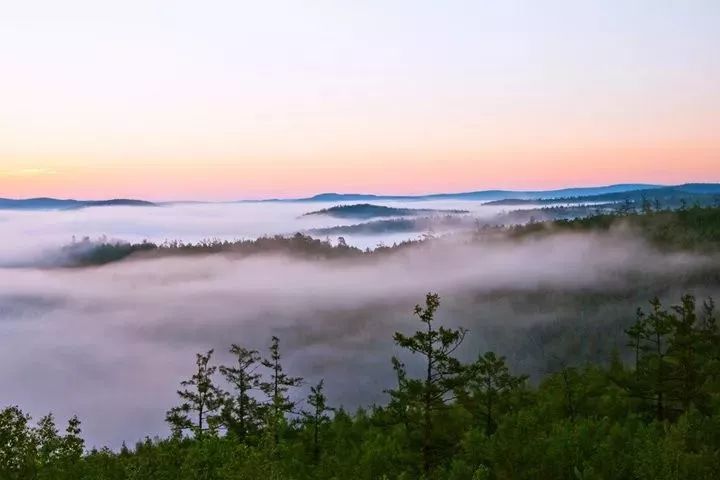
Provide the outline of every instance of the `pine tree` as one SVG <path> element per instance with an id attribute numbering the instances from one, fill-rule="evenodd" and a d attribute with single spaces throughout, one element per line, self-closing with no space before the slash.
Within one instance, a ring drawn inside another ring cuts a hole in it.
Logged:
<path id="1" fill-rule="evenodd" d="M 406 434 L 408 434 L 410 426 L 408 411 L 410 403 L 410 398 L 407 386 L 407 374 L 405 364 L 401 362 L 398 358 L 393 356 L 391 360 L 397 381 L 397 388 L 383 391 L 390 395 L 390 400 L 386 410 L 388 411 L 393 418 L 404 425 Z"/>
<path id="2" fill-rule="evenodd" d="M 720 330 L 715 313 L 715 304 L 712 298 L 709 298 L 703 302 L 701 331 L 702 343 L 700 348 L 705 364 L 705 370 L 710 380 L 717 380 L 720 376 Z"/>
<path id="3" fill-rule="evenodd" d="M 637 398 L 644 402 L 652 402 L 655 416 L 658 420 L 666 419 L 668 397 L 670 390 L 671 364 L 668 357 L 670 340 L 674 329 L 674 321 L 672 315 L 665 310 L 658 299 L 654 298 L 651 302 L 651 312 L 646 314 L 638 308 L 636 323 L 625 331 L 630 338 L 629 345 L 633 347 L 635 355 L 635 369 L 633 378 L 612 378 L 619 386 L 626 390 L 631 397 Z"/>
<path id="4" fill-rule="evenodd" d="M 702 408 L 706 401 L 703 389 L 706 379 L 705 371 L 703 367 L 704 361 L 698 350 L 702 350 L 702 333 L 697 324 L 697 320 L 695 298 L 691 295 L 684 295 L 681 300 L 681 304 L 672 307 L 676 314 L 669 316 L 673 325 L 673 333 L 669 343 L 668 354 L 671 365 L 670 381 L 671 397 L 679 403 L 682 411 L 687 411 L 691 405 Z"/>
<path id="5" fill-rule="evenodd" d="M 474 414 L 479 416 L 485 420 L 485 431 L 487 435 L 493 434 L 497 426 L 497 418 L 507 402 L 509 395 L 521 387 L 528 377 L 524 375 L 518 376 L 511 375 L 503 357 L 496 356 L 494 352 L 488 352 L 479 357 L 477 361 L 469 367 L 468 382 L 462 389 L 468 388 L 471 398 L 466 398 L 465 403 L 471 405 Z"/>
<path id="6" fill-rule="evenodd" d="M 433 444 L 435 433 L 434 419 L 437 413 L 446 409 L 450 394 L 455 391 L 461 382 L 465 371 L 462 365 L 453 355 L 464 339 L 466 332 L 464 328 L 452 329 L 444 327 L 434 328 L 434 317 L 440 303 L 439 296 L 435 293 L 427 293 L 425 307 L 415 306 L 414 313 L 426 327 L 410 337 L 396 331 L 394 338 L 396 345 L 422 357 L 425 368 L 424 379 L 408 379 L 404 368 L 400 362 L 393 362 L 399 377 L 402 381 L 398 391 L 390 391 L 391 396 L 409 403 L 405 407 L 411 410 L 418 409 L 420 416 L 418 423 L 421 431 L 421 467 L 423 475 L 428 479 L 440 455 Z"/>
<path id="7" fill-rule="evenodd" d="M 634 366 L 636 378 L 640 370 L 640 363 L 643 341 L 645 337 L 645 315 L 641 308 L 638 308 L 636 312 L 636 321 L 632 326 L 625 330 L 626 335 L 630 338 L 627 345 L 633 349 L 634 359 Z"/>
<path id="8" fill-rule="evenodd" d="M 286 414 L 292 413 L 295 406 L 288 393 L 291 388 L 299 387 L 302 383 L 302 377 L 290 377 L 284 371 L 281 362 L 281 356 L 279 346 L 279 339 L 274 335 L 271 340 L 270 353 L 270 358 L 262 360 L 261 364 L 270 370 L 270 381 L 261 383 L 260 388 L 268 398 L 266 409 L 268 413 L 268 421 L 270 424 L 275 445 L 279 444 L 280 436 L 280 428 Z"/>
<path id="9" fill-rule="evenodd" d="M 311 410 L 302 412 L 306 422 L 311 426 L 313 435 L 313 460 L 316 465 L 319 461 L 321 453 L 320 444 L 321 444 L 320 433 L 321 428 L 329 422 L 331 418 L 326 414 L 334 410 L 326 405 L 327 398 L 324 393 L 324 380 L 320 380 L 318 384 L 311 388 L 311 392 L 307 399 L 307 403 L 313 408 Z"/>
<path id="10" fill-rule="evenodd" d="M 230 385 L 234 387 L 236 396 L 226 399 L 222 414 L 223 421 L 229 432 L 243 443 L 249 435 L 257 429 L 259 404 L 256 399 L 251 396 L 251 392 L 259 387 L 261 374 L 255 372 L 260 364 L 260 357 L 257 351 L 244 348 L 233 344 L 230 351 L 238 361 L 234 367 L 222 366 L 218 367 L 220 371 Z"/>
<path id="11" fill-rule="evenodd" d="M 196 438 L 202 438 L 206 431 L 216 432 L 219 422 L 218 410 L 223 406 L 224 394 L 220 389 L 213 384 L 212 377 L 217 367 L 209 365 L 214 350 L 210 350 L 205 354 L 196 354 L 196 372 L 190 379 L 181 382 L 182 390 L 176 391 L 182 401 L 181 405 L 171 408 L 166 415 L 166 421 L 171 425 L 174 435 L 180 436 L 184 430 L 191 430 Z M 196 419 L 191 418 L 192 414 Z"/>

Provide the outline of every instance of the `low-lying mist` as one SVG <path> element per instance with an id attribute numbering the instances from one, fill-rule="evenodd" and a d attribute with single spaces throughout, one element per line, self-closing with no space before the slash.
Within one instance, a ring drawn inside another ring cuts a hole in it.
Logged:
<path id="1" fill-rule="evenodd" d="M 136 242 L 147 240 L 158 243 L 169 241 L 195 242 L 210 238 L 225 240 L 252 239 L 265 235 L 288 234 L 362 223 L 373 219 L 360 220 L 319 215 L 305 216 L 305 213 L 353 202 L 260 202 L 256 203 L 194 204 L 171 204 L 155 207 L 97 207 L 59 211 L 22 211 L 0 210 L 0 230 L 2 234 L 2 246 L 0 250 L 0 266 L 23 264 L 50 257 L 62 246 L 71 242 L 74 237 L 78 239 L 85 237 Z M 436 201 L 416 202 L 378 201 L 373 204 L 395 207 L 411 208 L 468 210 L 475 219 L 491 219 L 508 208 L 484 206 L 480 203 L 468 201 Z M 399 233 L 388 232 L 370 235 L 343 235 L 349 244 L 363 248 L 374 248 L 379 242 L 387 245 L 418 237 L 424 232 L 410 231 Z"/>
<path id="2" fill-rule="evenodd" d="M 493 349 L 508 356 L 512 366 L 532 374 L 549 367 L 550 358 L 566 354 L 553 341 L 554 336 L 567 334 L 557 325 L 571 325 L 573 338 L 597 340 L 600 327 L 608 349 L 633 317 L 635 308 L 655 294 L 674 300 L 686 288 L 700 296 L 715 293 L 718 258 L 696 254 L 661 252 L 619 230 L 605 234 L 559 234 L 519 241 L 468 243 L 457 240 L 439 240 L 382 256 L 348 260 L 314 261 L 275 255 L 243 258 L 221 255 L 128 260 L 99 267 L 67 269 L 0 268 L 0 404 L 18 404 L 37 416 L 53 409 L 61 419 L 78 413 L 90 444 L 118 446 L 124 440 L 131 442 L 146 435 L 167 433 L 163 413 L 177 402 L 175 392 L 180 381 L 193 373 L 195 353 L 215 348 L 218 362 L 231 362 L 226 350 L 232 342 L 264 352 L 272 334 L 280 337 L 288 373 L 305 377 L 310 384 L 324 377 L 331 404 L 351 408 L 385 400 L 382 390 L 392 385 L 393 331 L 413 331 L 418 325 L 410 312 L 429 290 L 441 294 L 439 321 L 471 329 L 461 355 L 470 359 L 482 349 Z M 218 225 L 226 225 L 228 235 L 235 227 L 225 211 L 199 225 L 174 223 L 176 231 L 218 232 Z M 99 232 L 117 222 L 139 226 L 131 217 L 134 208 L 115 211 L 107 224 L 92 226 Z M 58 220 L 59 225 L 37 226 L 39 235 L 66 232 L 67 222 Z M 280 228 L 281 220 L 270 219 L 256 228 Z M 604 354 L 582 344 L 582 355 Z M 19 248 L 18 239 L 10 236 L 9 248 Z M 120 236 L 127 224 L 108 234 Z M 88 234 L 77 221 L 78 234 Z M 306 209 L 298 207 L 290 217 Z"/>

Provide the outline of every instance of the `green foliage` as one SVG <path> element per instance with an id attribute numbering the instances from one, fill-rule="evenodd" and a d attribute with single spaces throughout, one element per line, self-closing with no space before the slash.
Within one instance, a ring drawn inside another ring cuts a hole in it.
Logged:
<path id="1" fill-rule="evenodd" d="M 662 248 L 688 250 L 692 249 L 715 250 L 720 242 L 720 208 L 695 206 L 676 210 L 647 210 L 643 213 L 635 213 L 631 204 L 617 213 L 601 214 L 567 220 L 559 220 L 516 227 L 511 230 L 511 235 L 516 238 L 523 238 L 533 235 L 545 235 L 558 232 L 590 232 L 607 231 L 614 228 L 628 228 L 641 237 Z"/>
<path id="2" fill-rule="evenodd" d="M 179 438 L 185 430 L 190 430 L 196 438 L 201 439 L 207 431 L 215 434 L 221 420 L 218 413 L 224 402 L 224 396 L 218 387 L 213 384 L 212 377 L 218 367 L 209 365 L 213 353 L 213 349 L 204 354 L 196 354 L 197 371 L 190 379 L 180 382 L 183 389 L 176 392 L 182 401 L 181 405 L 172 408 L 167 412 L 166 420 L 170 425 L 175 436 Z"/>
<path id="3" fill-rule="evenodd" d="M 365 203 L 363 204 L 341 205 L 310 212 L 304 214 L 304 216 L 323 215 L 337 218 L 366 219 L 382 217 L 398 217 L 443 214 L 463 214 L 470 213 L 466 210 L 449 210 L 402 208 L 382 206 Z"/>
<path id="4" fill-rule="evenodd" d="M 428 293 L 424 306 L 414 309 L 423 328 L 411 335 L 397 333 L 394 340 L 407 354 L 407 361 L 421 360 L 424 374 L 414 379 L 399 358 L 392 359 L 398 382 L 387 404 L 352 413 L 328 407 L 323 380 L 311 387 L 305 408 L 297 418 L 290 390 L 299 386 L 301 380 L 283 372 L 278 338 L 273 338 L 268 359 L 261 362 L 257 352 L 233 345 L 236 362 L 219 368 L 234 392 L 225 394 L 213 382 L 212 351 L 197 357 L 197 370 L 181 391 L 177 429 L 189 429 L 194 435 L 142 441 L 130 448 L 85 451 L 78 419 L 72 418 L 61 435 L 51 414 L 36 423 L 16 406 L 0 410 L 0 479 L 158 480 L 343 479 L 529 479 L 720 479 L 720 341 L 713 302 L 707 299 L 699 308 L 693 296 L 683 296 L 679 304 L 668 308 L 653 299 L 648 312 L 639 309 L 634 326 L 627 329 L 629 362 L 626 366 L 617 351 L 607 367 L 595 364 L 573 367 L 562 364 L 536 385 L 529 385 L 525 376 L 513 374 L 503 358 L 490 352 L 480 354 L 475 362 L 463 365 L 453 354 L 467 332 L 436 325 L 439 296 Z M 264 404 L 255 399 L 253 391 L 261 388 L 268 396 Z"/>
<path id="5" fill-rule="evenodd" d="M 230 435 L 234 435 L 242 443 L 250 437 L 256 436 L 260 427 L 260 405 L 256 399 L 250 395 L 259 388 L 261 375 L 257 371 L 260 361 L 259 353 L 233 344 L 230 351 L 237 359 L 237 364 L 233 366 L 219 366 L 220 371 L 227 381 L 234 389 L 234 393 L 225 400 L 222 413 L 222 420 Z"/>
<path id="6" fill-rule="evenodd" d="M 680 303 L 669 310 L 664 308 L 657 298 L 651 300 L 651 311 L 647 314 L 638 309 L 636 323 L 627 330 L 635 356 L 635 367 L 632 374 L 617 375 L 614 380 L 632 396 L 651 406 L 657 420 L 675 417 L 694 408 L 710 414 L 712 399 L 711 389 L 715 388 L 711 381 L 716 376 L 716 365 L 714 357 L 718 351 L 718 334 L 714 314 L 714 305 L 711 300 L 704 303 L 702 318 L 698 318 L 695 297 L 684 294 Z"/>
<path id="7" fill-rule="evenodd" d="M 417 305 L 413 311 L 425 328 L 410 336 L 397 332 L 394 336 L 395 343 L 400 347 L 420 356 L 424 364 L 425 375 L 418 379 L 408 378 L 403 364 L 393 358 L 393 365 L 397 373 L 399 384 L 397 390 L 389 392 L 395 404 L 395 409 L 402 413 L 398 421 L 402 421 L 412 444 L 419 438 L 421 456 L 421 470 L 424 477 L 429 477 L 441 458 L 445 456 L 450 446 L 442 437 L 442 432 L 437 431 L 436 424 L 447 415 L 448 395 L 460 386 L 465 376 L 465 367 L 452 355 L 462 343 L 467 331 L 463 329 L 451 329 L 441 326 L 436 328 L 433 322 L 439 303 L 439 296 L 434 293 L 427 293 L 425 307 Z"/>
<path id="8" fill-rule="evenodd" d="M 324 380 L 322 380 L 315 386 L 311 387 L 311 392 L 307 399 L 307 402 L 311 409 L 302 412 L 303 418 L 308 430 L 312 435 L 312 460 L 315 465 L 319 462 L 321 454 L 322 435 L 323 435 L 327 425 L 331 419 L 327 414 L 334 410 L 327 405 L 327 399 L 324 393 Z"/>
<path id="9" fill-rule="evenodd" d="M 546 207 L 537 212 L 541 218 L 558 220 L 539 222 L 531 211 L 515 211 L 499 216 L 495 226 L 477 221 L 476 234 L 472 241 L 481 242 L 496 240 L 499 233 L 504 241 L 560 232 L 602 232 L 617 228 L 629 228 L 636 234 L 661 248 L 674 249 L 695 249 L 716 251 L 720 240 L 720 203 L 713 206 L 695 206 L 670 210 L 651 205 L 647 199 L 637 207 L 631 202 L 622 203 L 615 210 L 600 209 L 595 213 L 588 207 Z M 243 257 L 266 253 L 278 253 L 316 260 L 338 260 L 380 256 L 433 241 L 434 235 L 426 234 L 423 239 L 406 241 L 388 246 L 379 245 L 373 250 L 362 250 L 347 244 L 342 236 L 335 244 L 300 233 L 289 236 L 262 237 L 252 240 L 231 240 L 208 239 L 193 244 L 174 241 L 157 244 L 146 241 L 138 243 L 110 242 L 105 238 L 95 241 L 85 238 L 63 248 L 61 263 L 66 266 L 78 267 L 92 265 L 101 265 L 134 257 L 151 256 L 205 255 L 218 253 Z M 372 234 L 394 232 L 430 232 L 441 225 L 445 229 L 465 230 L 472 224 L 465 219 L 452 214 L 438 217 L 398 218 L 313 230 L 314 235 Z M 519 225 L 508 228 L 502 225 Z"/>
<path id="10" fill-rule="evenodd" d="M 284 428 L 287 414 L 292 413 L 295 407 L 295 402 L 291 400 L 288 392 L 292 388 L 299 387 L 302 383 L 302 378 L 298 377 L 292 377 L 286 374 L 281 363 L 281 357 L 278 337 L 273 336 L 270 348 L 270 357 L 261 361 L 262 365 L 271 371 L 269 380 L 260 383 L 260 388 L 268 398 L 268 402 L 265 406 L 266 418 L 267 423 L 271 431 L 275 446 L 279 443 L 281 430 Z"/>
<path id="11" fill-rule="evenodd" d="M 496 356 L 494 352 L 488 352 L 478 357 L 477 361 L 468 367 L 468 374 L 466 383 L 459 387 L 460 393 L 460 400 L 467 410 L 471 412 L 474 417 L 485 426 L 485 433 L 490 436 L 497 428 L 498 417 L 510 409 L 513 397 L 522 388 L 528 376 L 512 376 L 505 362 L 505 358 Z"/>

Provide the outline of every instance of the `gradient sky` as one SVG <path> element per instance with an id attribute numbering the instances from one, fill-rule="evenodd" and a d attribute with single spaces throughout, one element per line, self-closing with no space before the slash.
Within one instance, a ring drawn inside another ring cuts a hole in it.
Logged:
<path id="1" fill-rule="evenodd" d="M 303 195 L 326 191 L 404 193 L 502 188 L 528 189 L 638 181 L 664 183 L 720 180 L 720 0 L 632 1 L 394 1 L 306 0 L 302 1 L 0 0 L 0 197 L 54 196 L 87 198 L 138 197 L 153 199 L 229 199 Z"/>

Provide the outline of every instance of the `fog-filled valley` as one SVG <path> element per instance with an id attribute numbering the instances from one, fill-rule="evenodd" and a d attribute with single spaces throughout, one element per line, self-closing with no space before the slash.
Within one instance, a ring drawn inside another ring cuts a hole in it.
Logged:
<path id="1" fill-rule="evenodd" d="M 371 222 L 374 218 L 339 218 L 335 216 L 306 214 L 340 205 L 353 205 L 359 202 L 240 202 L 236 203 L 182 203 L 157 206 L 121 206 L 60 210 L 0 210 L 0 222 L 3 234 L 3 247 L 0 253 L 0 265 L 24 264 L 54 254 L 62 246 L 85 237 L 95 240 L 104 237 L 112 241 L 135 242 L 145 240 L 156 242 L 172 241 L 195 242 L 207 239 L 253 239 L 261 236 L 281 234 L 285 235 L 319 229 L 354 225 Z M 414 202 L 380 201 L 372 204 L 396 208 L 469 211 L 468 216 L 485 221 L 490 221 L 509 210 L 506 206 L 485 207 L 478 201 L 439 201 Z M 387 244 L 420 237 L 427 229 L 412 231 L 366 235 L 344 235 L 347 242 L 362 248 L 374 248 L 380 243 Z M 317 235 L 322 239 L 328 235 Z"/>
<path id="2" fill-rule="evenodd" d="M 455 201 L 405 202 L 372 202 L 392 208 L 463 211 L 451 214 L 467 219 L 461 231 L 419 231 L 401 234 L 344 236 L 349 246 L 369 247 L 425 237 L 402 248 L 387 248 L 385 253 L 325 259 L 271 251 L 245 256 L 224 253 L 162 256 L 136 255 L 106 264 L 64 268 L 49 261 L 67 245 L 86 237 L 108 241 L 196 242 L 208 238 L 249 239 L 373 221 L 305 214 L 338 205 L 294 203 L 183 204 L 154 207 L 99 207 L 62 211 L 0 211 L 4 247 L 0 254 L 1 401 L 17 403 L 37 417 L 52 409 L 60 419 L 79 415 L 88 444 L 115 447 L 148 436 L 168 434 L 163 413 L 174 403 L 178 382 L 192 372 L 194 353 L 215 349 L 217 361 L 232 361 L 227 351 L 232 342 L 265 353 L 273 334 L 281 339 L 289 374 L 303 376 L 309 385 L 324 377 L 330 404 L 350 408 L 384 403 L 395 378 L 389 358 L 399 353 L 392 339 L 394 332 L 415 330 L 412 308 L 431 290 L 443 297 L 438 319 L 446 325 L 467 327 L 471 333 L 457 354 L 467 361 L 490 349 L 508 357 L 508 364 L 534 381 L 562 366 L 608 361 L 614 349 L 625 351 L 624 329 L 634 321 L 634 310 L 656 295 L 671 304 L 684 293 L 720 298 L 720 257 L 716 250 L 704 248 L 666 248 L 643 236 L 620 217 L 609 229 L 561 229 L 549 225 L 540 233 L 515 234 L 509 227 L 496 227 L 487 238 L 480 233 L 508 213 L 507 207 Z M 419 367 L 412 358 L 404 358 L 411 373 Z M 337 245 L 338 237 L 329 237 L 330 245 Z"/>

